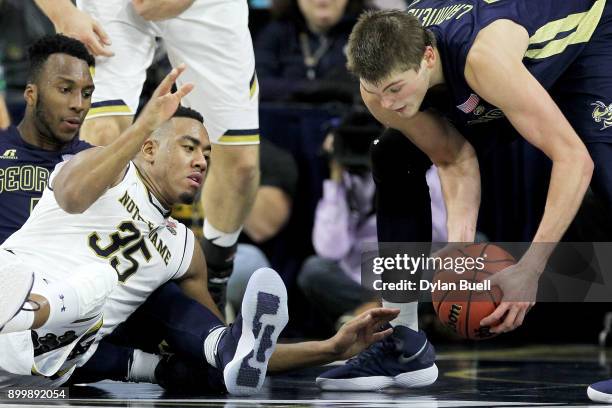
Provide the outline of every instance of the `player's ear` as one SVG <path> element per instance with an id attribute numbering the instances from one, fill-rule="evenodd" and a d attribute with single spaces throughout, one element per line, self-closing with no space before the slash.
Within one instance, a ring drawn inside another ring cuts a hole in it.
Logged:
<path id="1" fill-rule="evenodd" d="M 152 138 L 148 138 L 144 143 L 141 149 L 141 153 L 146 162 L 153 163 L 155 159 L 158 149 L 159 151 L 159 146 L 158 141 Z"/>
<path id="2" fill-rule="evenodd" d="M 36 85 L 32 83 L 28 83 L 25 88 L 24 93 L 24 99 L 28 107 L 29 106 L 35 106 L 38 96 L 38 90 Z"/>
<path id="3" fill-rule="evenodd" d="M 432 46 L 426 46 L 424 55 L 424 59 L 426 63 L 428 68 L 432 69 L 434 65 L 436 60 L 436 56 L 434 50 Z"/>

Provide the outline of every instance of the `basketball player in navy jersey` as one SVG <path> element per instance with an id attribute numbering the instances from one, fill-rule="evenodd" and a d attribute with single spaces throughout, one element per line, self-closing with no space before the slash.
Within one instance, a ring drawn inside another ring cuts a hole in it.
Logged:
<path id="1" fill-rule="evenodd" d="M 24 118 L 20 124 L 0 131 L 0 215 L 0 244 L 4 241 L 25 222 L 47 184 L 50 173 L 57 164 L 70 156 L 90 147 L 88 143 L 79 140 L 77 136 L 82 122 L 89 109 L 94 86 L 89 69 L 94 67 L 94 59 L 79 41 L 62 35 L 44 37 L 29 49 L 32 74 L 24 92 L 26 107 Z"/>
<path id="2" fill-rule="evenodd" d="M 475 150 L 465 137 L 476 124 L 507 119 L 519 134 L 549 157 L 553 165 L 544 215 L 533 239 L 533 243 L 557 243 L 572 222 L 588 186 L 612 210 L 612 70 L 612 5 L 604 0 L 544 1 L 465 0 L 459 1 L 414 0 L 406 11 L 365 12 L 353 30 L 348 46 L 348 66 L 360 80 L 361 95 L 368 108 L 381 123 L 400 132 L 413 143 L 412 156 L 403 159 L 412 166 L 409 181 L 402 188 L 413 193 L 403 213 L 397 206 L 382 203 L 379 218 L 379 241 L 430 242 L 430 224 L 418 220 L 431 219 L 424 172 L 432 162 L 438 167 L 448 214 L 447 226 L 449 242 L 473 242 L 480 200 L 480 175 Z M 323 374 L 317 381 L 325 388 L 364 389 L 373 383 L 368 378 L 392 378 L 412 372 L 415 378 L 432 364 L 425 337 L 416 332 L 416 300 L 399 304 L 400 318 L 392 323 L 396 330 L 411 327 L 403 336 L 404 344 L 413 343 L 417 353 L 403 365 L 388 348 L 375 346 L 375 353 L 354 363 Z M 493 325 L 491 332 L 511 331 L 521 325 L 526 314 L 535 301 L 539 278 L 555 245 L 532 245 L 519 262 L 496 275 L 491 281 L 503 289 L 504 301 L 481 325 Z M 385 135 L 373 149 L 374 172 L 382 189 L 385 184 L 381 177 L 397 177 L 380 158 L 384 158 Z M 611 382 L 592 386 L 604 394 L 612 394 Z M 372 355 L 392 362 L 385 365 L 372 363 Z"/>

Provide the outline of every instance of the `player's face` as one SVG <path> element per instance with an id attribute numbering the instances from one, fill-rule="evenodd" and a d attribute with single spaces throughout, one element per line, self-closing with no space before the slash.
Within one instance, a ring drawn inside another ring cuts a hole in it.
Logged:
<path id="1" fill-rule="evenodd" d="M 298 0 L 298 6 L 309 26 L 317 30 L 326 30 L 336 25 L 343 15 L 347 4 L 348 0 Z"/>
<path id="2" fill-rule="evenodd" d="M 170 122 L 171 130 L 168 134 L 168 139 L 160 143 L 159 150 L 156 155 L 154 166 L 158 174 L 161 191 L 166 201 L 171 204 L 188 204 L 192 203 L 203 184 L 207 167 L 207 162 L 210 155 L 211 147 L 205 127 L 199 121 L 189 118 L 173 118 Z"/>
<path id="3" fill-rule="evenodd" d="M 422 63 L 419 71 L 411 70 L 391 73 L 388 78 L 382 81 L 380 85 L 375 85 L 362 80 L 360 82 L 361 91 L 364 99 L 370 99 L 374 98 L 380 105 L 384 109 L 391 111 L 404 118 L 411 118 L 418 112 L 429 86 L 429 70 L 425 63 Z"/>
<path id="4" fill-rule="evenodd" d="M 28 85 L 26 92 L 26 99 L 29 91 L 34 108 L 35 122 L 36 127 L 41 134 L 54 139 L 61 143 L 66 143 L 70 141 L 76 136 L 91 105 L 91 98 L 94 87 L 88 64 L 84 61 L 66 54 L 51 54 L 45 63 L 40 73 L 35 85 Z"/>

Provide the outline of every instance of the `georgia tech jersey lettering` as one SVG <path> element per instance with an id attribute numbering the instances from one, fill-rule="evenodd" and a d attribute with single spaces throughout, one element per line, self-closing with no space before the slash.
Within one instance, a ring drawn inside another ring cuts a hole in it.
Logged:
<path id="1" fill-rule="evenodd" d="M 107 334 L 123 321 L 144 302 L 150 293 L 167 281 L 182 276 L 190 265 L 194 246 L 194 234 L 183 225 L 170 218 L 168 213 L 148 190 L 139 175 L 135 165 L 131 162 L 123 180 L 105 193 L 88 209 L 83 214 L 68 214 L 60 208 L 50 187 L 45 190 L 40 201 L 23 227 L 9 238 L 2 246 L 27 260 L 36 269 L 42 268 L 54 278 L 69 277 L 75 265 L 98 263 L 106 263 L 114 268 L 119 278 L 119 284 L 108 300 L 104 308 L 104 325 L 100 331 L 101 335 Z M 50 183 L 61 167 L 61 165 L 51 174 Z"/>
<path id="2" fill-rule="evenodd" d="M 452 106 L 437 103 L 431 98 L 426 99 L 422 108 L 435 107 L 459 125 L 472 125 L 505 117 L 502 111 L 482 100 L 468 85 L 464 77 L 466 59 L 476 37 L 481 30 L 496 20 L 505 19 L 513 21 L 526 29 L 530 37 L 529 46 L 522 61 L 533 76 L 548 90 L 552 87 L 582 51 L 585 45 L 591 38 L 604 12 L 607 0 L 574 0 L 570 1 L 544 0 L 421 0 L 412 2 L 407 11 L 415 16 L 429 29 L 435 34 L 441 58 L 448 91 L 452 100 Z"/>
<path id="3" fill-rule="evenodd" d="M 51 172 L 57 164 L 75 154 L 92 146 L 87 143 L 80 141 L 77 137 L 61 151 L 47 151 L 26 143 L 14 125 L 5 130 L 0 130 L 0 214 L 0 243 L 22 226 L 37 203 L 46 187 Z"/>

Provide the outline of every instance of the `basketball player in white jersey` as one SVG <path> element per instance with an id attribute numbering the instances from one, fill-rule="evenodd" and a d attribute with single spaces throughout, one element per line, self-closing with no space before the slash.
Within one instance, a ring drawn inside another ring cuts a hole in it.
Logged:
<path id="1" fill-rule="evenodd" d="M 193 108 L 206 118 L 206 128 L 211 141 L 213 162 L 202 197 L 205 214 L 202 245 L 207 259 L 210 283 L 209 288 L 220 306 L 224 303 L 225 285 L 232 270 L 237 240 L 246 216 L 250 210 L 259 181 L 259 147 L 258 86 L 255 70 L 253 46 L 248 26 L 248 5 L 246 0 L 77 0 L 77 10 L 69 0 L 35 0 L 54 23 L 57 31 L 81 40 L 96 57 L 95 92 L 91 109 L 81 131 L 81 138 L 95 145 L 106 145 L 117 139 L 133 120 L 148 67 L 153 60 L 157 38 L 161 38 L 173 67 L 184 61 L 190 68 L 183 80 L 197 85 L 195 91 L 186 96 L 183 104 Z"/>
<path id="2" fill-rule="evenodd" d="M 4 262 L 35 276 L 33 291 L 62 279 L 88 276 L 79 265 L 85 265 L 90 277 L 108 282 L 111 289 L 119 276 L 119 283 L 104 305 L 104 298 L 110 291 L 80 291 L 73 306 L 81 311 L 80 319 L 43 330 L 30 330 L 32 324 L 19 328 L 12 320 L 22 321 L 21 316 L 34 313 L 28 309 L 21 310 L 4 328 L 0 338 L 0 386 L 57 386 L 66 381 L 77 365 L 82 364 L 102 323 L 102 305 L 105 312 L 101 335 L 110 331 L 132 313 L 154 289 L 169 280 L 176 280 L 184 292 L 211 310 L 206 359 L 211 365 L 223 371 L 224 382 L 228 391 L 237 394 L 249 394 L 257 391 L 263 383 L 268 361 L 274 349 L 277 338 L 287 321 L 286 291 L 280 277 L 270 269 L 258 270 L 250 281 L 242 307 L 244 319 L 236 337 L 236 326 L 229 336 L 220 318 L 220 314 L 206 290 L 206 267 L 200 246 L 186 227 L 168 217 L 172 204 L 193 202 L 204 179 L 210 147 L 204 127 L 191 119 L 173 118 L 182 97 L 189 93 L 194 86 L 185 83 L 173 94 L 170 88 L 185 67 L 181 65 L 170 73 L 160 85 L 136 122 L 109 146 L 87 150 L 60 164 L 51 175 L 48 188 L 25 225 L 5 242 L 0 249 Z"/>

